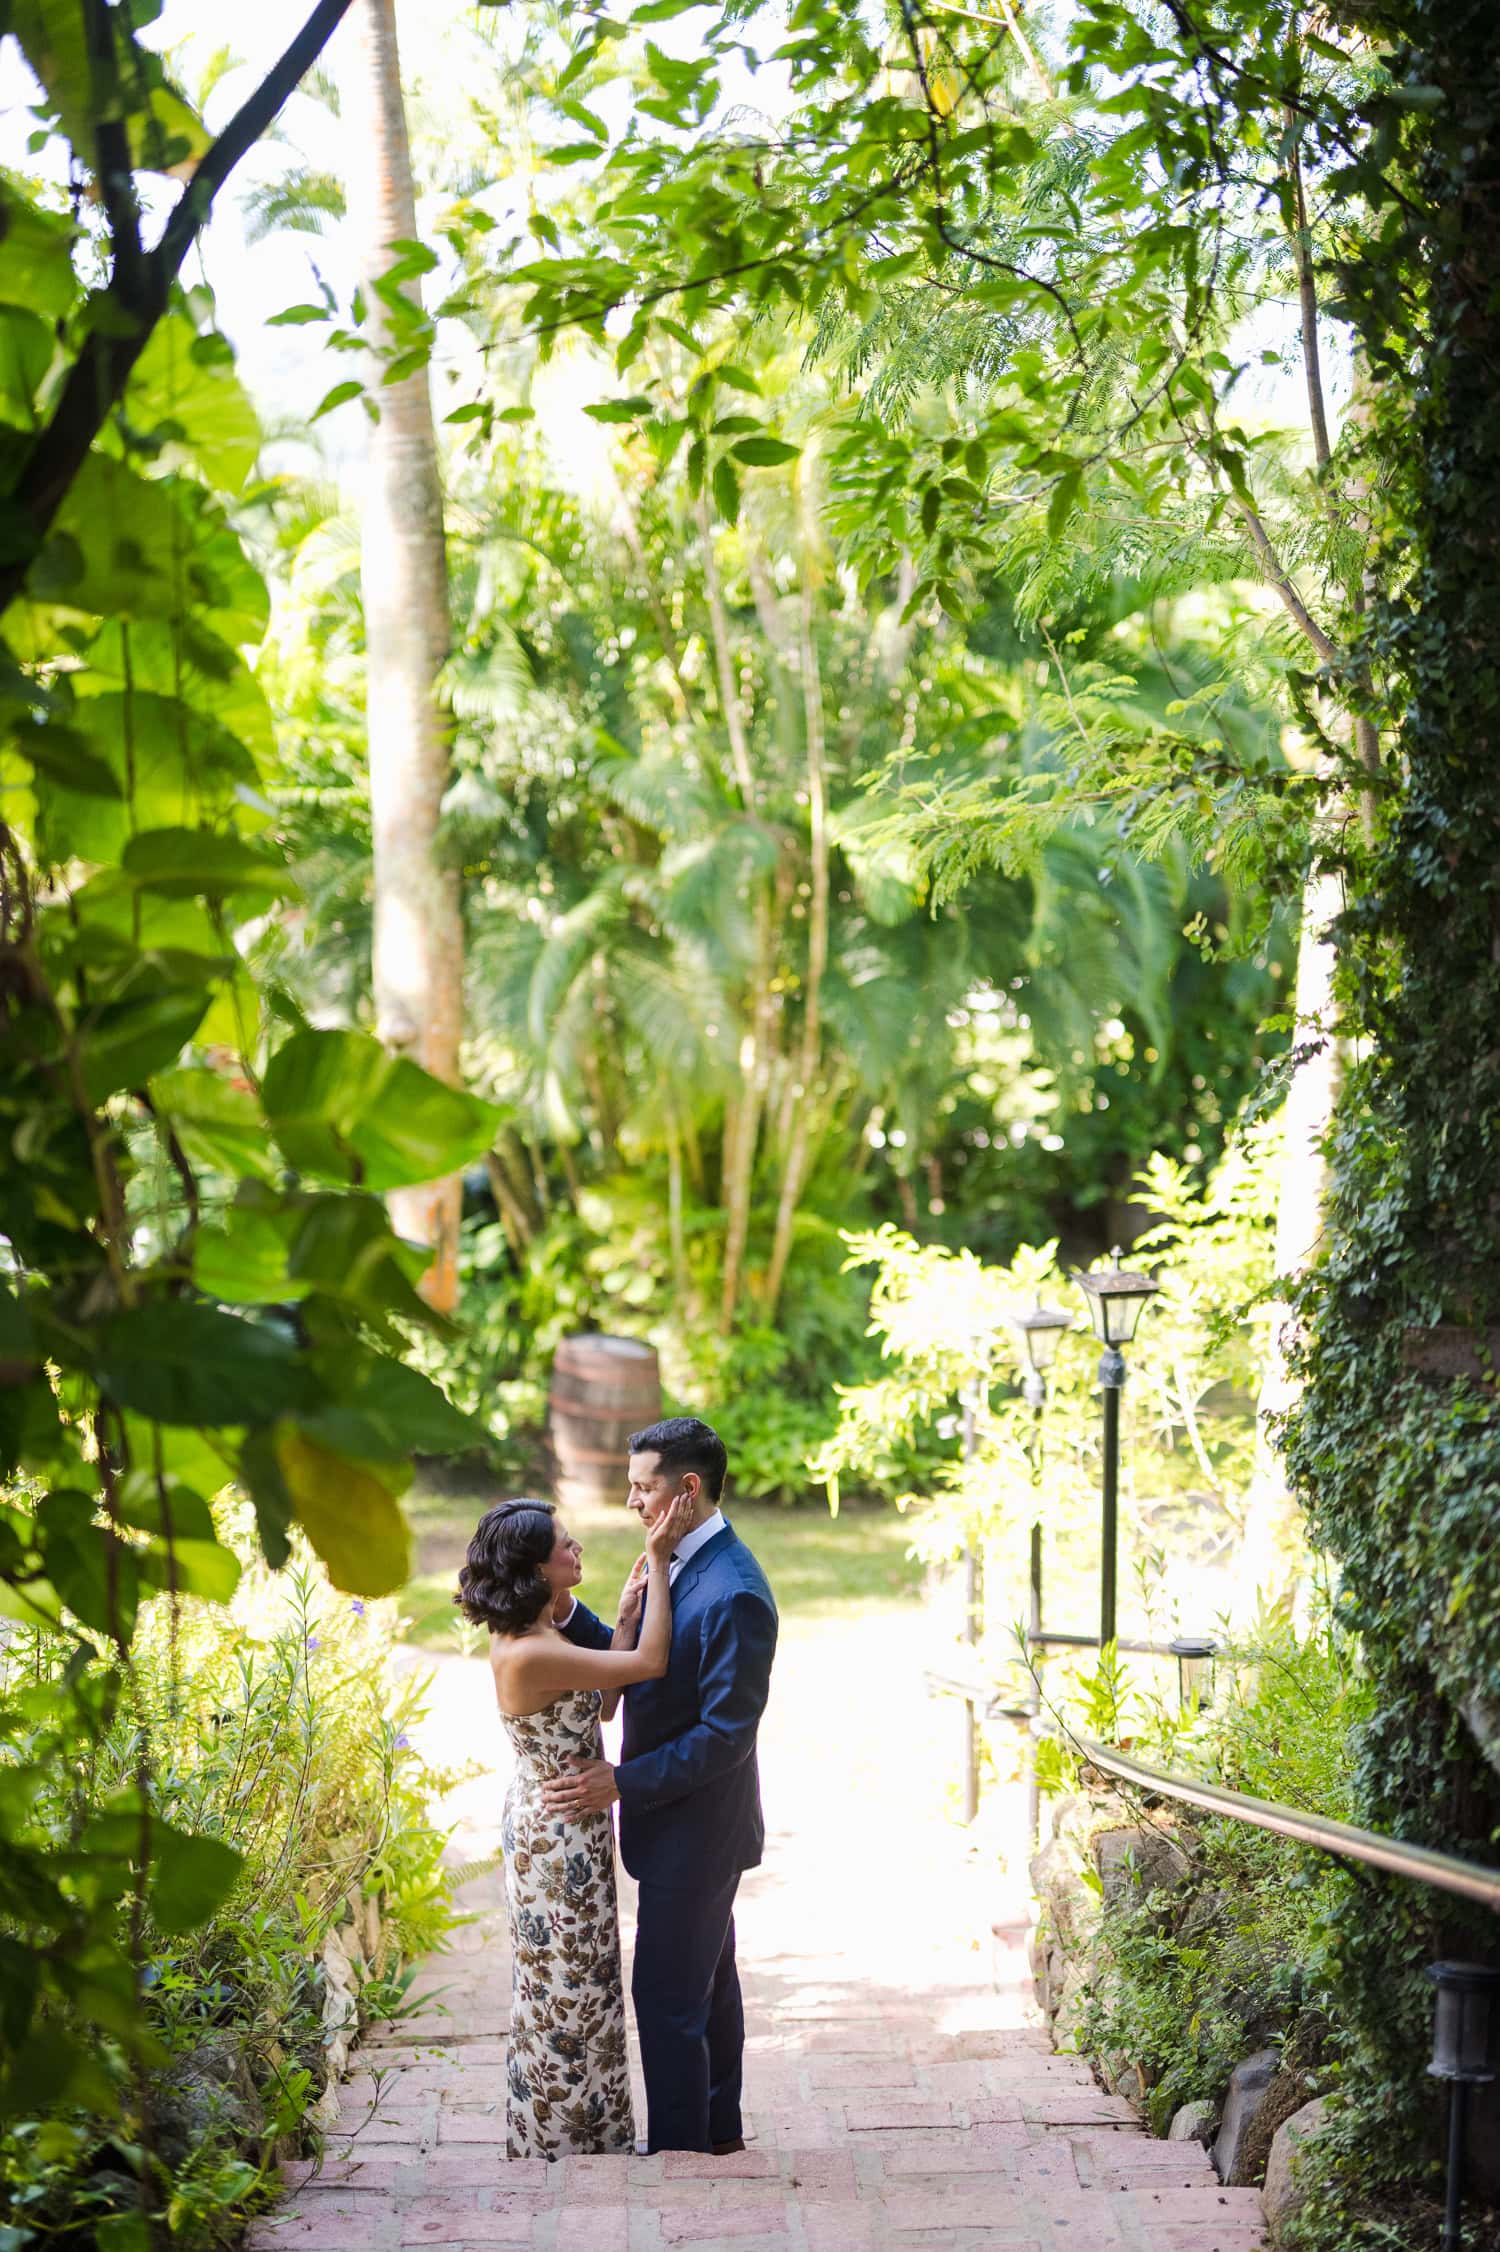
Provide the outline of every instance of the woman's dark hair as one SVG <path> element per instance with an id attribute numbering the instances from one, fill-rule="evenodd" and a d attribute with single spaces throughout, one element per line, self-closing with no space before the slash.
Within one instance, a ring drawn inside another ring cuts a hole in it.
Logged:
<path id="1" fill-rule="evenodd" d="M 543 1569 L 556 1544 L 554 1505 L 533 1499 L 513 1500 L 488 1510 L 478 1524 L 459 1572 L 459 1587 L 453 1599 L 472 1623 L 505 1634 L 518 1634 L 533 1625 L 553 1596 Z"/>

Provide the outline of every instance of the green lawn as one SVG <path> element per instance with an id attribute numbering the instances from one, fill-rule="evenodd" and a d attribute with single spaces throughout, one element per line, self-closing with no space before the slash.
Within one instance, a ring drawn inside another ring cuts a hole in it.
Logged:
<path id="1" fill-rule="evenodd" d="M 729 1512 L 736 1529 L 756 1553 L 772 1583 L 784 1618 L 811 1618 L 920 1600 L 922 1571 L 907 1558 L 908 1528 L 892 1508 L 851 1506 L 834 1519 L 819 1505 L 789 1509 L 746 1501 L 732 1505 Z M 458 1619 L 451 1600 L 467 1541 L 488 1500 L 417 1491 L 406 1498 L 417 1543 L 417 1569 L 399 1601 L 402 1614 L 410 1623 L 410 1640 L 428 1648 L 451 1647 Z M 582 1598 L 608 1616 L 639 1547 L 637 1527 L 622 1504 L 583 1504 L 568 1508 L 566 1521 L 585 1549 Z"/>

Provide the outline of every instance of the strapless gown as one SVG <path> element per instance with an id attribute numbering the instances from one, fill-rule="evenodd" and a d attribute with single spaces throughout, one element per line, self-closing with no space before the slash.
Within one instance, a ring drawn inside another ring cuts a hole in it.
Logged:
<path id="1" fill-rule="evenodd" d="M 565 1821 L 544 1812 L 539 1795 L 543 1781 L 568 1771 L 571 1759 L 602 1757 L 598 1691 L 570 1691 L 533 1716 L 500 1715 L 517 1762 L 504 1807 L 502 1837 L 513 1960 L 513 1995 L 508 2072 L 507 2139 L 511 2159 L 631 2151 L 636 2139 L 628 2072 L 612 1820 L 608 1812 Z"/>

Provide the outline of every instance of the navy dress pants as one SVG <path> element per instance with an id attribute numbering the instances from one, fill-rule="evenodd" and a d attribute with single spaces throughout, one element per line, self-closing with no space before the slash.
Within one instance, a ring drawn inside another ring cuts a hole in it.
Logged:
<path id="1" fill-rule="evenodd" d="M 736 1964 L 733 1910 L 739 1873 L 711 1893 L 641 1882 L 638 1889 L 638 1921 L 632 1985 L 647 2096 L 649 2150 L 703 2151 L 741 2138 L 744 2019 Z"/>

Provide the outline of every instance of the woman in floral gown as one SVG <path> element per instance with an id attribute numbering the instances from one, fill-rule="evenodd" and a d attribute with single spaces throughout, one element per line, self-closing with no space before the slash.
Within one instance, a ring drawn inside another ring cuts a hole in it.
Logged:
<path id="1" fill-rule="evenodd" d="M 501 1826 L 513 1957 L 513 1998 L 507 2102 L 507 2150 L 510 2158 L 630 2151 L 636 2142 L 627 2062 L 612 1823 L 608 1812 L 564 1821 L 541 1807 L 542 1782 L 570 1771 L 571 1760 L 602 1758 L 600 1720 L 610 1716 L 624 1686 L 666 1673 L 671 1634 L 670 1557 L 691 1519 L 691 1501 L 678 1502 L 647 1532 L 645 1553 L 624 1590 L 613 1649 L 595 1652 L 574 1646 L 559 1632 L 554 1617 L 569 1614 L 583 1554 L 549 1504 L 525 1499 L 487 1511 L 470 1545 L 455 1599 L 472 1622 L 489 1627 L 491 1662 L 502 1720 L 517 1759 Z"/>

